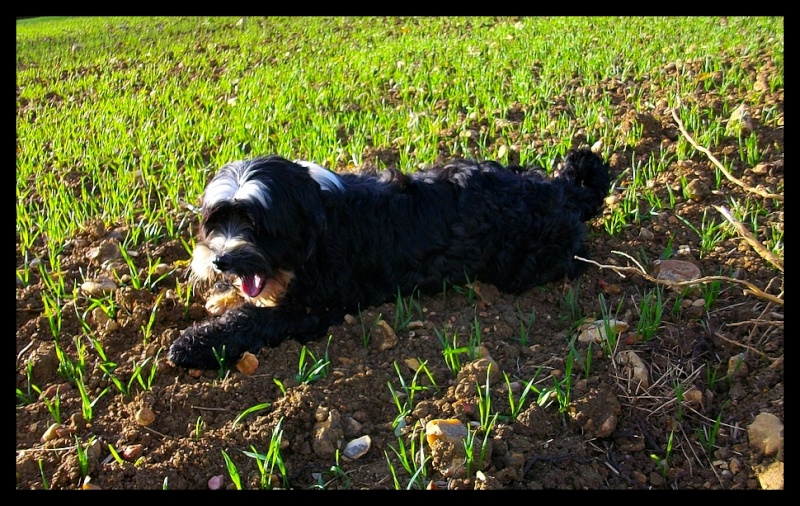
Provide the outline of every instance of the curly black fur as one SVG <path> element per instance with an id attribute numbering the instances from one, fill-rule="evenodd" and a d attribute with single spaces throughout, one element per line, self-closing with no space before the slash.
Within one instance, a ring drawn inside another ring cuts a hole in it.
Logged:
<path id="1" fill-rule="evenodd" d="M 213 352 L 223 350 L 228 363 L 234 363 L 246 351 L 256 352 L 263 345 L 273 346 L 290 337 L 305 341 L 323 336 L 330 325 L 340 323 L 346 313 L 417 291 L 440 292 L 445 281 L 458 285 L 474 278 L 494 285 L 503 291 L 517 293 L 537 285 L 582 274 L 586 264 L 574 259 L 575 255 L 586 256 L 584 222 L 598 215 L 611 182 L 607 165 L 589 150 L 570 151 L 558 176 L 547 179 L 540 170 L 501 166 L 498 162 L 458 160 L 444 166 L 407 175 L 391 169 L 378 176 L 333 173 L 307 162 L 293 162 L 274 156 L 234 162 L 221 168 L 204 193 L 200 239 L 193 260 L 193 274 L 200 279 L 212 279 L 222 273 L 240 278 L 242 291 L 254 298 L 265 287 L 265 280 L 280 279 L 280 273 L 289 275 L 282 291 L 275 292 L 273 307 L 261 307 L 248 303 L 219 317 L 188 327 L 170 348 L 169 359 L 178 366 L 209 369 L 219 367 Z"/>

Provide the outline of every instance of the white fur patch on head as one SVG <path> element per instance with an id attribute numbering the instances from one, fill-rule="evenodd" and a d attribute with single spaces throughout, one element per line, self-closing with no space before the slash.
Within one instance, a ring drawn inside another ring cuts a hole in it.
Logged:
<path id="1" fill-rule="evenodd" d="M 333 172 L 315 163 L 302 160 L 296 160 L 295 163 L 307 168 L 311 177 L 317 182 L 324 191 L 343 191 L 344 188 L 338 176 Z"/>
<path id="2" fill-rule="evenodd" d="M 240 161 L 226 165 L 211 182 L 205 190 L 204 201 L 205 205 L 212 206 L 218 202 L 249 201 L 254 201 L 260 204 L 264 209 L 270 205 L 270 197 L 269 190 L 263 182 L 257 179 L 250 179 L 253 172 L 253 165 Z"/>

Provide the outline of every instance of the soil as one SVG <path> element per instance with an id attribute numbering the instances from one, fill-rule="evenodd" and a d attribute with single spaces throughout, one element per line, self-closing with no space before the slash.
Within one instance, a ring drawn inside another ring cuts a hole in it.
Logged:
<path id="1" fill-rule="evenodd" d="M 541 286 L 515 297 L 480 282 L 402 301 L 400 310 L 395 300 L 366 310 L 329 329 L 330 338 L 303 344 L 291 340 L 258 352 L 256 370 L 186 371 L 166 363 L 166 349 L 189 323 L 206 318 L 207 291 L 185 296 L 189 255 L 178 239 L 139 248 L 132 259 L 143 272 L 154 258 L 163 265 L 163 278 L 137 290 L 130 276 L 115 284 L 110 318 L 84 295 L 65 303 L 57 349 L 40 295 L 44 284 L 35 268 L 27 285 L 16 286 L 16 346 L 17 388 L 16 489 L 186 489 L 235 488 L 224 455 L 236 466 L 243 488 L 342 489 L 390 489 L 398 487 L 456 489 L 760 489 L 759 472 L 784 454 L 766 455 L 748 441 L 747 427 L 761 411 L 784 419 L 784 305 L 724 279 L 717 292 L 699 287 L 680 291 L 663 286 L 664 313 L 654 334 L 638 331 L 644 296 L 660 286 L 644 276 L 591 265 L 582 278 Z M 725 221 L 713 207 L 748 201 L 764 210 L 755 218 L 757 242 L 768 243 L 770 226 L 784 226 L 783 200 L 761 196 L 721 176 L 718 186 L 713 161 L 700 151 L 657 176 L 655 187 L 662 203 L 674 196 L 674 207 L 648 214 L 646 201 L 640 201 L 640 216 L 612 235 L 604 227 L 633 177 L 631 167 L 665 151 L 675 153 L 682 135 L 663 99 L 644 82 L 608 80 L 596 89 L 565 89 L 562 107 L 571 93 L 610 94 L 620 130 L 641 124 L 645 133 L 634 149 L 618 150 L 609 160 L 616 181 L 604 215 L 589 224 L 592 259 L 603 266 L 634 267 L 634 258 L 649 274 L 664 256 L 694 263 L 704 276 L 722 276 L 747 282 L 782 302 L 785 276 L 730 227 L 723 240 L 706 252 L 692 226 Z M 734 176 L 748 185 L 783 195 L 783 90 L 767 88 L 726 90 L 726 104 L 746 103 L 763 158 L 755 167 L 740 162 L 737 136 L 727 135 L 711 149 L 715 158 L 734 160 Z M 130 231 L 123 227 L 90 223 L 65 246 L 60 257 L 66 287 L 109 274 L 103 264 L 128 270 L 114 252 Z M 488 389 L 492 414 L 497 413 L 482 458 L 461 466 L 462 443 L 426 442 L 424 428 L 433 419 L 455 419 L 482 443 L 486 438 L 484 408 Z M 627 326 L 616 341 L 580 341 L 577 323 L 603 318 L 603 308 Z M 482 351 L 460 354 L 461 374 L 449 369 L 437 333 L 465 348 L 479 334 Z M 266 453 L 276 435 L 285 469 L 263 479 L 255 458 L 244 452 Z M 92 414 L 82 409 L 81 392 L 58 365 L 60 352 L 82 367 Z M 750 82 L 769 83 L 776 68 L 749 54 L 735 64 L 752 74 Z M 701 87 L 683 96 L 685 104 L 722 112 L 719 92 Z M 142 382 L 131 381 L 129 396 L 122 393 L 100 366 L 103 362 L 95 342 L 118 367 L 104 367 L 127 385 L 135 364 L 144 364 Z M 403 448 L 428 460 L 422 471 L 413 478 L 397 456 Z M 389 146 L 363 154 L 368 163 L 396 161 L 396 153 Z M 302 356 L 307 370 L 316 358 L 330 361 L 317 378 L 299 377 Z M 364 455 L 345 456 L 346 443 L 369 435 L 369 447 Z M 631 352 L 647 367 L 648 384 L 638 381 Z M 521 105 L 500 119 L 521 124 L 527 108 Z M 639 101 L 655 104 L 646 114 L 636 109 L 632 87 L 643 91 Z M 540 393 L 560 385 L 562 396 L 522 391 L 530 379 Z M 56 427 L 49 409 L 60 398 L 61 425 Z M 768 105 L 778 117 L 763 122 L 760 113 Z M 443 156 L 447 151 L 453 133 L 442 132 Z M 392 392 L 408 411 L 402 418 Z M 76 442 L 87 454 L 83 470 Z M 574 147 L 585 143 L 577 126 Z M 521 407 L 513 414 L 508 392 Z M 47 263 L 44 245 L 36 256 Z M 81 186 L 67 177 L 65 187 Z M 17 240 L 17 266 L 23 265 Z"/>

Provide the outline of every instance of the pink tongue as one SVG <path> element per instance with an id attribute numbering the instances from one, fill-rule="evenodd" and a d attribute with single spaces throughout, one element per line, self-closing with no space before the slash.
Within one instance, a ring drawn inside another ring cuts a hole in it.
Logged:
<path id="1" fill-rule="evenodd" d="M 247 276 L 242 278 L 242 282 L 241 287 L 242 291 L 249 297 L 256 297 L 261 291 L 263 287 L 261 277 L 257 275 Z"/>

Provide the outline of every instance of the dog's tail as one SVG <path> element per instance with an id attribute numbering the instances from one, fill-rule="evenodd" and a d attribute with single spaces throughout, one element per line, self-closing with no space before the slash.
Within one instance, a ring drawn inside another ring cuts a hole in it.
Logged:
<path id="1" fill-rule="evenodd" d="M 609 167 L 600 157 L 587 148 L 568 152 L 565 161 L 564 166 L 559 172 L 558 178 L 573 183 L 570 187 L 573 195 L 571 201 L 581 210 L 581 220 L 586 221 L 600 214 L 604 201 L 608 194 L 611 181 Z"/>

